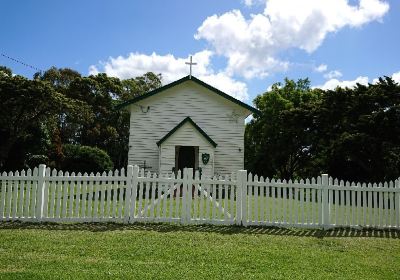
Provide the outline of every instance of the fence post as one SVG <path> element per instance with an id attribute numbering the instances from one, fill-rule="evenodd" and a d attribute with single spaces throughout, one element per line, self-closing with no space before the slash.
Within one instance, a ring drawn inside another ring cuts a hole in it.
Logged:
<path id="1" fill-rule="evenodd" d="M 126 183 L 125 194 L 125 198 L 124 217 L 124 223 L 128 223 L 129 222 L 130 210 L 131 199 L 132 189 L 133 170 L 133 166 L 132 165 L 128 165 L 127 168 Z"/>
<path id="2" fill-rule="evenodd" d="M 244 219 L 243 218 L 243 211 L 245 211 L 246 210 L 242 208 L 243 206 L 243 201 L 246 197 L 242 195 L 244 194 L 243 190 L 247 187 L 247 182 L 246 184 L 247 178 L 247 171 L 245 170 L 238 170 L 237 172 L 237 176 L 236 197 L 236 224 L 238 225 L 242 225 Z"/>
<path id="3" fill-rule="evenodd" d="M 186 223 L 185 218 L 186 220 L 187 194 L 187 182 L 188 178 L 187 173 L 187 168 L 184 168 L 181 173 L 183 181 L 182 184 L 182 200 L 181 219 L 181 224 L 185 224 Z M 178 178 L 176 179 L 180 179 L 182 178 Z"/>
<path id="4" fill-rule="evenodd" d="M 132 183 L 131 191 L 131 195 L 129 213 L 129 223 L 133 223 L 135 220 L 135 213 L 137 194 L 137 189 L 139 173 L 139 168 L 136 164 L 133 168 Z"/>
<path id="5" fill-rule="evenodd" d="M 42 164 L 39 165 L 38 174 L 38 182 L 36 194 L 36 220 L 41 221 L 43 217 L 44 205 L 45 184 L 45 177 L 46 165 Z"/>
<path id="6" fill-rule="evenodd" d="M 329 188 L 328 190 L 329 182 L 329 178 L 328 174 L 322 174 L 322 214 L 321 212 L 322 218 L 322 225 L 324 229 L 327 229 L 330 225 L 330 217 L 329 212 L 330 208 L 329 201 Z"/>
<path id="7" fill-rule="evenodd" d="M 191 210 L 192 206 L 193 190 L 193 177 L 194 173 L 193 172 L 193 168 L 187 168 L 187 201 L 186 208 L 187 212 L 186 213 L 186 223 L 188 223 L 188 225 L 191 221 Z"/>
<path id="8" fill-rule="evenodd" d="M 241 172 L 240 179 L 241 177 L 241 217 L 242 225 L 245 226 L 247 225 L 247 208 L 248 188 L 247 181 L 248 179 L 247 170 L 240 170 Z"/>

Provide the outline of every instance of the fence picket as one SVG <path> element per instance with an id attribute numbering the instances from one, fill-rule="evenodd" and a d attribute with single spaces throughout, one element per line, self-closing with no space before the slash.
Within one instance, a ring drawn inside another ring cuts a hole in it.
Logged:
<path id="1" fill-rule="evenodd" d="M 174 185 L 173 180 L 169 185 L 169 198 L 168 202 L 169 204 L 168 221 L 171 222 L 172 222 L 173 216 L 173 207 L 174 195 L 174 191 L 173 191 L 175 186 Z M 189 218 L 190 221 L 190 209 L 188 208 L 189 213 L 188 213 L 187 217 Z M 191 185 L 190 188 L 192 187 Z"/>
<path id="2" fill-rule="evenodd" d="M 369 191 L 373 188 L 372 187 L 371 183 L 368 183 L 367 188 L 368 186 L 368 190 L 369 189 L 367 193 L 368 203 L 368 221 L 367 225 L 370 226 L 374 226 L 373 217 L 373 211 L 372 202 L 373 192 Z"/>
<path id="3" fill-rule="evenodd" d="M 304 196 L 304 188 L 300 188 L 300 204 L 301 218 L 300 223 L 303 224 L 305 223 L 305 215 L 304 211 L 305 213 Z M 302 181 L 299 182 L 302 183 Z M 303 183 L 304 185 L 304 182 Z"/>
<path id="4" fill-rule="evenodd" d="M 310 190 L 311 189 L 307 188 L 305 190 L 305 223 L 307 224 L 311 224 L 310 209 Z"/>
<path id="5" fill-rule="evenodd" d="M 80 213 L 81 197 L 81 189 L 82 185 L 81 180 L 78 180 L 76 185 L 77 187 L 76 193 L 75 206 L 74 213 L 74 217 L 78 218 L 80 217 Z M 83 176 L 82 175 L 80 172 L 76 175 L 79 177 Z"/>
<path id="6" fill-rule="evenodd" d="M 169 183 L 163 183 L 163 212 L 162 216 L 164 221 L 166 220 L 167 212 L 167 194 Z M 140 195 L 139 200 L 139 204 L 138 211 L 140 211 L 141 200 L 141 196 L 140 193 L 143 194 L 142 187 L 142 183 L 141 185 L 141 192 L 138 194 Z M 174 174 L 173 176 L 175 176 Z"/>
<path id="7" fill-rule="evenodd" d="M 361 191 L 362 199 L 362 222 L 362 226 L 367 226 L 367 222 L 366 218 L 367 210 L 368 209 L 367 206 L 368 206 L 367 201 L 367 197 L 368 193 L 367 191 L 363 191 L 362 193 Z M 367 188 L 367 184 L 363 183 L 362 185 L 361 183 L 362 188 L 365 189 Z"/>
<path id="8" fill-rule="evenodd" d="M 0 197 L 0 220 L 3 220 L 5 217 L 5 212 L 6 194 L 7 189 L 6 191 L 7 180 L 2 180 L 4 179 L 0 180 L 1 185 L 0 186 L 0 192 L 1 190 Z M 2 179 L 3 178 L 7 176 L 6 172 L 3 172 L 1 175 Z"/>
<path id="9" fill-rule="evenodd" d="M 212 208 L 212 219 L 213 221 L 216 220 L 217 216 L 217 212 L 216 203 L 215 203 L 217 199 L 217 189 L 216 184 L 212 184 L 212 200 L 213 202 L 211 206 Z M 217 177 L 214 176 L 213 181 L 217 181 Z"/>
<path id="10" fill-rule="evenodd" d="M 68 197 L 69 206 L 68 204 L 68 217 L 72 218 L 73 217 L 72 213 L 73 213 L 74 200 L 75 200 L 74 196 L 75 196 L 74 192 L 75 188 L 75 181 L 74 176 L 75 178 L 75 173 L 72 173 L 70 182 L 68 186 L 69 190 Z"/>
<path id="11" fill-rule="evenodd" d="M 161 209 L 162 199 L 161 201 L 162 191 L 162 183 L 159 182 L 157 186 L 157 200 L 156 211 L 155 209 L 157 219 L 160 219 L 162 216 Z M 165 177 L 161 174 L 159 178 L 162 180 L 168 177 Z M 180 187 L 177 188 L 180 189 Z"/>
<path id="12" fill-rule="evenodd" d="M 92 220 L 93 214 L 93 200 L 94 182 L 94 174 L 92 173 L 90 173 L 89 178 L 88 195 L 87 209 L 86 216 L 88 219 L 89 217 L 91 221 Z"/>
<path id="13" fill-rule="evenodd" d="M 192 217 L 195 221 L 198 217 L 198 184 L 196 183 L 193 184 L 195 185 L 191 188 L 194 188 L 193 195 L 193 213 Z M 198 171 L 196 171 L 195 174 L 195 180 L 198 180 Z"/>
<path id="14" fill-rule="evenodd" d="M 373 198 L 374 218 L 374 226 L 379 226 L 379 213 L 378 196 L 378 192 L 374 191 L 373 194 Z M 375 189 L 375 191 L 378 187 L 376 183 L 373 184 L 373 189 Z"/>
<path id="15" fill-rule="evenodd" d="M 400 179 L 397 179 L 395 182 L 394 186 L 397 191 L 395 194 L 395 199 L 394 197 L 395 202 L 394 206 L 395 214 L 395 223 L 396 227 L 399 227 L 400 225 Z"/>
<path id="16" fill-rule="evenodd" d="M 259 202 L 260 200 L 260 224 L 264 223 L 265 221 L 265 187 L 264 185 L 265 181 L 263 176 L 261 176 L 259 180 L 263 185 L 259 187 L 260 195 Z"/>
<path id="17" fill-rule="evenodd" d="M 394 210 L 395 204 L 395 194 L 394 192 L 390 192 L 389 195 L 389 212 L 390 218 L 389 225 L 390 227 L 394 227 L 396 226 L 395 215 L 395 208 Z M 395 191 L 395 182 L 391 181 L 390 180 L 389 187 L 390 191 Z"/>
<path id="18" fill-rule="evenodd" d="M 19 181 L 17 180 L 13 180 L 13 184 L 12 199 L 12 211 L 11 216 L 12 214 L 12 219 L 15 220 L 17 216 L 17 205 L 18 191 Z M 15 173 L 15 176 L 19 176 L 19 172 L 17 170 Z"/>
<path id="19" fill-rule="evenodd" d="M 250 210 L 253 214 L 253 219 L 252 219 L 257 226 L 259 218 L 258 217 L 259 213 L 258 204 L 258 184 L 257 186 L 256 184 L 252 186 L 252 190 L 254 206 L 252 210 L 251 208 Z M 258 183 L 258 176 L 256 175 L 254 175 L 254 180 L 252 180 L 256 183 Z"/>
<path id="20" fill-rule="evenodd" d="M 25 180 L 20 180 L 20 185 L 18 197 L 19 197 L 18 207 L 17 214 L 18 218 L 23 218 L 23 212 L 24 196 L 25 184 Z M 21 173 L 21 177 L 25 177 L 26 175 L 24 170 L 22 170 Z"/>
<path id="21" fill-rule="evenodd" d="M 106 194 L 107 192 L 106 207 L 106 217 L 108 218 L 112 218 L 112 205 L 113 187 L 113 183 L 112 178 L 113 174 L 111 170 L 108 173 L 108 178 L 110 178 L 106 182 L 107 187 Z"/>
<path id="22" fill-rule="evenodd" d="M 316 190 L 316 202 L 318 206 L 315 208 L 319 209 L 317 211 L 317 215 L 316 219 L 318 220 L 318 224 L 319 226 L 323 226 L 322 221 L 322 215 L 323 211 L 322 206 L 322 188 L 320 188 Z M 322 177 L 320 176 L 319 175 L 316 179 L 314 178 L 311 179 L 311 184 L 315 185 L 316 184 L 322 186 Z"/>
<path id="23" fill-rule="evenodd" d="M 118 179 L 117 181 L 118 189 L 118 211 L 117 218 L 118 216 L 118 221 L 122 221 L 123 219 L 123 199 L 124 193 L 125 187 L 124 189 L 125 181 L 123 180 Z M 126 178 L 125 169 L 123 168 L 121 168 L 120 172 L 120 176 Z"/>
<path id="24" fill-rule="evenodd" d="M 234 203 L 237 198 L 235 198 L 235 187 L 237 187 L 232 184 L 234 176 L 233 173 L 230 178 L 230 183 L 231 183 L 229 187 L 230 193 L 229 192 L 230 204 L 230 215 L 231 215 L 230 219 L 230 223 L 233 224 L 235 223 L 235 218 L 236 220 L 237 216 L 235 216 L 235 214 Z"/>
<path id="25" fill-rule="evenodd" d="M 383 198 L 384 194 L 383 192 L 379 192 L 378 195 L 378 213 L 379 227 L 382 227 L 383 225 L 383 209 L 384 211 Z M 378 186 L 379 189 L 382 189 L 382 183 L 379 183 Z"/>
<path id="26" fill-rule="evenodd" d="M 383 209 L 382 213 L 383 215 L 382 222 L 382 226 L 385 227 L 388 225 L 388 220 L 389 216 L 388 209 L 388 204 L 387 202 L 388 198 L 388 194 L 386 191 L 382 193 L 383 199 L 383 203 L 382 205 Z M 386 190 L 388 187 L 388 185 L 386 181 L 383 186 Z"/>
<path id="27" fill-rule="evenodd" d="M 294 201 L 293 198 L 294 194 L 293 193 L 293 181 L 291 180 L 289 180 L 288 199 L 288 224 L 292 225 L 294 223 L 293 212 L 293 205 Z"/>
<path id="28" fill-rule="evenodd" d="M 361 226 L 363 225 L 361 214 L 362 214 L 361 209 L 361 199 L 362 191 L 360 190 L 361 188 L 361 183 L 357 183 L 356 200 L 357 198 L 356 207 L 356 225 Z"/>
<path id="29" fill-rule="evenodd" d="M 275 193 L 275 189 L 273 185 L 274 183 L 275 185 L 276 181 L 275 179 L 271 179 L 270 181 L 271 183 L 269 187 L 269 208 L 270 210 L 269 223 L 272 224 L 275 222 L 275 211 L 276 207 L 275 203 L 276 203 Z"/>
<path id="30" fill-rule="evenodd" d="M 68 176 L 69 178 L 69 172 L 65 172 L 64 176 L 66 177 L 68 177 L 63 180 L 62 181 L 63 186 L 62 203 L 62 213 L 61 217 L 64 218 L 66 218 L 67 208 L 68 199 L 68 195 L 69 181 Z"/>
<path id="31" fill-rule="evenodd" d="M 83 176 L 85 177 L 82 184 L 82 190 L 81 211 L 81 217 L 85 219 L 87 216 L 88 209 L 89 189 L 89 178 L 87 173 L 85 172 Z"/>
<path id="32" fill-rule="evenodd" d="M 253 176 L 252 173 L 249 173 L 248 180 L 248 197 L 247 210 L 248 214 L 247 215 L 249 223 L 252 223 L 254 219 L 253 218 L 253 209 L 252 205 L 253 205 L 254 189 L 254 185 L 252 184 L 253 180 Z"/>
<path id="33" fill-rule="evenodd" d="M 54 181 L 53 180 L 50 184 L 49 189 L 50 196 L 49 207 L 49 216 L 50 218 L 54 218 L 56 194 L 56 182 Z M 29 198 L 28 198 L 30 191 L 31 185 L 31 181 L 29 181 L 28 185 L 27 194 L 26 203 L 30 203 L 28 202 Z M 57 172 L 54 168 L 51 172 L 51 176 L 54 177 L 58 176 L 57 175 Z M 30 207 L 28 205 L 30 204 L 26 204 L 26 208 Z M 28 172 L 29 174 L 29 169 Z"/>
<path id="34" fill-rule="evenodd" d="M 205 192 L 204 185 L 204 184 L 199 183 L 200 191 L 200 199 L 199 210 L 200 208 L 199 215 L 199 219 L 202 223 L 205 219 L 204 214 L 204 203 L 205 195 L 204 190 Z M 231 199 L 232 197 L 232 192 L 231 194 Z M 232 198 L 231 201 L 232 202 L 233 202 Z"/>
<path id="35" fill-rule="evenodd" d="M 99 182 L 97 181 L 93 181 L 93 196 L 94 200 L 93 207 L 92 217 L 93 217 L 92 221 L 98 221 L 98 209 L 99 203 L 100 189 Z M 93 176 L 97 177 L 100 176 L 100 173 L 98 172 Z"/>
<path id="36" fill-rule="evenodd" d="M 100 220 L 103 220 L 105 217 L 105 205 L 106 187 L 106 182 L 102 182 L 104 181 L 100 182 Z M 101 176 L 104 177 L 106 177 L 106 172 L 103 172 Z"/>
<path id="37" fill-rule="evenodd" d="M 56 201 L 56 211 L 55 218 L 58 219 L 60 218 L 61 212 L 61 207 L 62 189 L 62 182 L 61 180 L 57 180 L 56 183 L 57 194 Z M 61 171 L 58 172 L 58 177 L 62 176 L 63 174 L 63 172 Z M 32 188 L 32 194 L 35 193 Z"/>
<path id="38" fill-rule="evenodd" d="M 155 173 L 154 172 L 152 177 L 153 181 L 150 186 L 151 192 L 150 199 L 149 204 L 150 202 L 150 217 L 151 221 L 154 221 L 154 209 L 155 195 L 156 185 L 157 177 Z"/>
<path id="39" fill-rule="evenodd" d="M 142 177 L 142 180 L 140 181 L 139 190 L 139 196 L 137 212 L 137 216 L 138 218 L 142 217 L 142 208 L 143 198 L 144 184 L 143 180 L 144 176 L 144 169 L 141 169 L 140 172 L 140 177 Z M 166 199 L 166 196 L 163 197 Z M 164 214 L 165 216 L 165 212 L 164 210 Z M 165 190 L 164 193 L 165 195 Z"/>
<path id="40" fill-rule="evenodd" d="M 223 216 L 224 221 L 227 222 L 228 220 L 228 198 L 227 200 L 228 194 L 228 184 L 222 184 L 222 188 L 221 197 L 222 195 L 221 199 L 223 199 L 223 207 L 224 211 Z M 224 182 L 227 182 L 229 179 L 228 175 L 223 177 Z"/>
<path id="41" fill-rule="evenodd" d="M 205 197 L 206 211 L 205 215 L 205 219 L 208 223 L 211 219 L 210 213 L 211 203 L 211 185 L 209 184 L 205 184 L 205 187 L 204 185 L 207 195 L 207 197 Z M 206 180 L 210 180 L 211 179 L 207 177 Z"/>

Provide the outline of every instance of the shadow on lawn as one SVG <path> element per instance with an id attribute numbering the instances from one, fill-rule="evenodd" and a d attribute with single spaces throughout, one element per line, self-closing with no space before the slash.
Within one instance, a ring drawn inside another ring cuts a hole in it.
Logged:
<path id="1" fill-rule="evenodd" d="M 101 232 L 121 230 L 134 230 L 164 232 L 210 232 L 222 234 L 261 234 L 287 236 L 312 237 L 322 238 L 333 237 L 356 237 L 379 238 L 389 238 L 400 239 L 400 230 L 356 229 L 342 228 L 327 230 L 313 229 L 277 228 L 279 227 L 259 227 L 253 226 L 249 227 L 233 226 L 197 225 L 157 224 L 152 223 L 142 224 L 97 223 L 32 223 L 13 221 L 15 222 L 0 222 L 0 230 L 13 229 L 27 230 L 32 229 L 55 230 L 69 230 L 82 231 Z"/>

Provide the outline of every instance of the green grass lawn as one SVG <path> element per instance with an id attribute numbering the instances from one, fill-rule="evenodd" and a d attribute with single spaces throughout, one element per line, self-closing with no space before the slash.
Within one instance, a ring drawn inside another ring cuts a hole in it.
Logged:
<path id="1" fill-rule="evenodd" d="M 400 279 L 400 231 L 366 231 L 344 230 L 327 231 L 313 230 L 298 230 L 271 228 L 250 228 L 219 226 L 184 226 L 160 224 L 136 225 L 106 224 L 30 224 L 10 223 L 0 223 L 0 279 L 127 279 L 298 279 Z"/>

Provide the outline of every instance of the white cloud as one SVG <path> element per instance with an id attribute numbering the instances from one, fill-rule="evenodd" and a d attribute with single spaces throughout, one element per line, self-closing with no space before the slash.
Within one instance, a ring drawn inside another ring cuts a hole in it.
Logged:
<path id="1" fill-rule="evenodd" d="M 249 7 L 256 5 L 261 4 L 266 2 L 266 0 L 245 0 L 243 1 L 246 6 Z"/>
<path id="2" fill-rule="evenodd" d="M 312 88 L 320 88 L 326 90 L 330 89 L 331 90 L 336 89 L 334 88 L 339 87 L 346 88 L 344 87 L 353 88 L 355 87 L 357 83 L 364 85 L 368 85 L 370 79 L 368 77 L 364 76 L 360 76 L 355 79 L 356 80 L 351 80 L 345 81 L 347 80 L 339 81 L 338 79 L 334 78 L 327 81 L 322 85 L 319 85 Z M 400 83 L 400 70 L 399 72 L 394 73 L 390 76 L 395 82 Z M 379 78 L 376 78 L 372 79 L 372 84 L 375 84 L 379 82 Z"/>
<path id="3" fill-rule="evenodd" d="M 314 71 L 321 73 L 325 72 L 325 70 L 326 72 L 328 68 L 326 64 L 320 64 L 320 65 L 314 68 Z"/>
<path id="4" fill-rule="evenodd" d="M 163 78 L 163 83 L 169 83 L 188 75 L 189 73 L 188 65 L 184 63 L 188 61 L 188 58 L 178 58 L 170 54 L 164 55 L 153 53 L 149 55 L 138 53 L 130 53 L 127 57 L 119 56 L 115 58 L 111 57 L 105 62 L 101 62 L 100 66 L 91 65 L 89 68 L 89 74 L 96 74 L 104 71 L 107 75 L 124 79 L 140 76 L 150 71 L 156 73 L 161 73 Z M 233 78 L 225 72 L 220 72 L 216 73 L 212 70 L 210 60 L 213 52 L 206 50 L 193 54 L 193 61 L 198 65 L 193 66 L 193 75 L 198 78 L 242 101 L 248 100 L 248 90 L 246 84 Z"/>
<path id="5" fill-rule="evenodd" d="M 334 71 L 331 71 L 323 75 L 325 79 L 333 79 L 342 77 L 342 73 L 341 72 L 337 70 L 332 70 Z"/>
<path id="6" fill-rule="evenodd" d="M 151 71 L 155 73 L 161 73 L 165 82 L 169 83 L 185 76 L 188 74 L 188 67 L 185 63 L 189 58 L 176 58 L 171 54 L 163 55 L 159 55 L 154 52 L 150 55 L 138 53 L 130 53 L 127 57 L 119 56 L 115 58 L 110 57 L 107 62 L 101 62 L 103 70 L 101 71 L 106 73 L 110 76 L 118 77 L 124 79 L 140 76 L 147 72 Z M 210 57 L 212 56 L 212 52 L 206 50 L 193 54 L 193 60 L 198 63 L 194 68 L 194 73 L 197 75 L 202 75 L 206 74 L 210 63 Z M 89 69 L 90 74 L 99 72 L 98 68 L 92 65 Z"/>
<path id="7" fill-rule="evenodd" d="M 399 72 L 393 73 L 391 76 L 391 77 L 396 83 L 400 83 L 400 70 Z M 378 78 L 374 78 L 372 83 L 375 84 L 379 82 L 379 79 Z"/>
<path id="8" fill-rule="evenodd" d="M 345 27 L 359 27 L 371 21 L 380 21 L 389 9 L 389 3 L 379 0 L 360 0 L 357 5 L 351 5 L 348 0 L 268 0 L 263 13 L 250 15 L 250 18 L 245 18 L 239 10 L 233 10 L 218 16 L 214 15 L 207 18 L 198 29 L 195 38 L 199 40 L 204 39 L 210 44 L 218 55 L 225 56 L 228 60 L 227 72 L 231 75 L 240 74 L 247 78 L 264 77 L 273 71 L 283 71 L 288 68 L 289 62 L 279 60 L 279 53 L 291 48 L 298 48 L 310 53 L 314 51 L 321 45 L 328 33 L 335 32 Z M 253 4 L 252 0 L 244 3 Z"/>
<path id="9" fill-rule="evenodd" d="M 199 76 L 200 79 L 207 83 L 240 100 L 244 101 L 249 99 L 247 87 L 245 83 L 235 80 L 231 77 L 222 72 L 215 74 L 208 74 Z"/>
<path id="10" fill-rule="evenodd" d="M 338 87 L 346 88 L 346 87 L 350 88 L 354 88 L 358 82 L 358 84 L 360 84 L 364 85 L 368 85 L 369 79 L 369 78 L 364 76 L 360 76 L 353 80 L 345 80 L 339 81 L 338 79 L 334 78 L 327 81 L 322 85 L 315 86 L 314 88 L 319 88 L 325 90 L 332 90 Z"/>
<path id="11" fill-rule="evenodd" d="M 397 72 L 392 75 L 392 79 L 397 83 L 400 83 L 400 71 L 398 72 Z"/>

